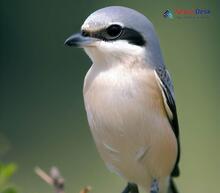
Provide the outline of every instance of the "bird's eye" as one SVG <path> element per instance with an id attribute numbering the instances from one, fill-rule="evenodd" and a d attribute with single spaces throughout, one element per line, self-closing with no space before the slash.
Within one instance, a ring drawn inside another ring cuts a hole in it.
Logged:
<path id="1" fill-rule="evenodd" d="M 90 35 L 89 32 L 88 32 L 84 30 L 81 31 L 82 36 L 87 37 Z"/>
<path id="2" fill-rule="evenodd" d="M 110 26 L 106 29 L 106 33 L 108 34 L 111 39 L 114 39 L 120 36 L 122 31 L 122 27 L 120 25 L 114 24 Z"/>

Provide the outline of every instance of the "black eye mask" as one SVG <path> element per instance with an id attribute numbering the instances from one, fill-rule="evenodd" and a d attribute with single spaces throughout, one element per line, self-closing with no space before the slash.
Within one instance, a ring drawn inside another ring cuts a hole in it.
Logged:
<path id="1" fill-rule="evenodd" d="M 147 43 L 146 42 L 142 35 L 138 32 L 137 31 L 130 28 L 122 27 L 121 26 L 117 24 L 113 24 L 107 28 L 92 32 L 82 30 L 81 34 L 86 37 L 92 37 L 106 41 L 125 40 L 126 40 L 130 43 L 139 46 L 143 46 Z"/>

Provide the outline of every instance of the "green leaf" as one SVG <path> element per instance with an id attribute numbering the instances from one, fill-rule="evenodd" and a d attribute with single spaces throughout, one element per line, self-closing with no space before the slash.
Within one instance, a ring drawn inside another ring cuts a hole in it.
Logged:
<path id="1" fill-rule="evenodd" d="M 8 188 L 0 192 L 1 193 L 17 193 L 16 189 L 13 187 L 8 187 Z"/>
<path id="2" fill-rule="evenodd" d="M 2 177 L 2 176 L 6 178 L 8 178 L 12 176 L 16 170 L 16 168 L 17 168 L 15 164 L 11 163 L 9 164 L 8 164 L 1 168 L 0 173 L 0 177 Z"/>
<path id="3" fill-rule="evenodd" d="M 17 168 L 15 164 L 12 163 L 8 164 L 5 165 L 5 164 L 0 163 L 0 188 L 6 184 L 7 183 L 8 183 L 9 178 L 13 175 L 16 170 L 16 168 Z"/>

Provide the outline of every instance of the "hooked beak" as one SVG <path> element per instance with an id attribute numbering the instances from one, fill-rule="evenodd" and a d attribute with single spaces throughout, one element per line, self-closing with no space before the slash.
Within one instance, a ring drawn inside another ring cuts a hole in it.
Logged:
<path id="1" fill-rule="evenodd" d="M 93 43 L 97 41 L 97 39 L 92 37 L 86 36 L 84 36 L 80 33 L 75 34 L 72 35 L 68 38 L 67 38 L 64 44 L 68 46 L 81 47 L 93 46 L 92 45 Z"/>

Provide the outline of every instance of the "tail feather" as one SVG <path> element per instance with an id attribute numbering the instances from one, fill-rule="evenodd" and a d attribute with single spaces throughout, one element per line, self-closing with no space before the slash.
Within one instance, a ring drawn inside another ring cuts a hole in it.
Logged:
<path id="1" fill-rule="evenodd" d="M 172 177 L 170 180 L 170 182 L 169 193 L 178 193 L 178 191 L 174 181 Z"/>

